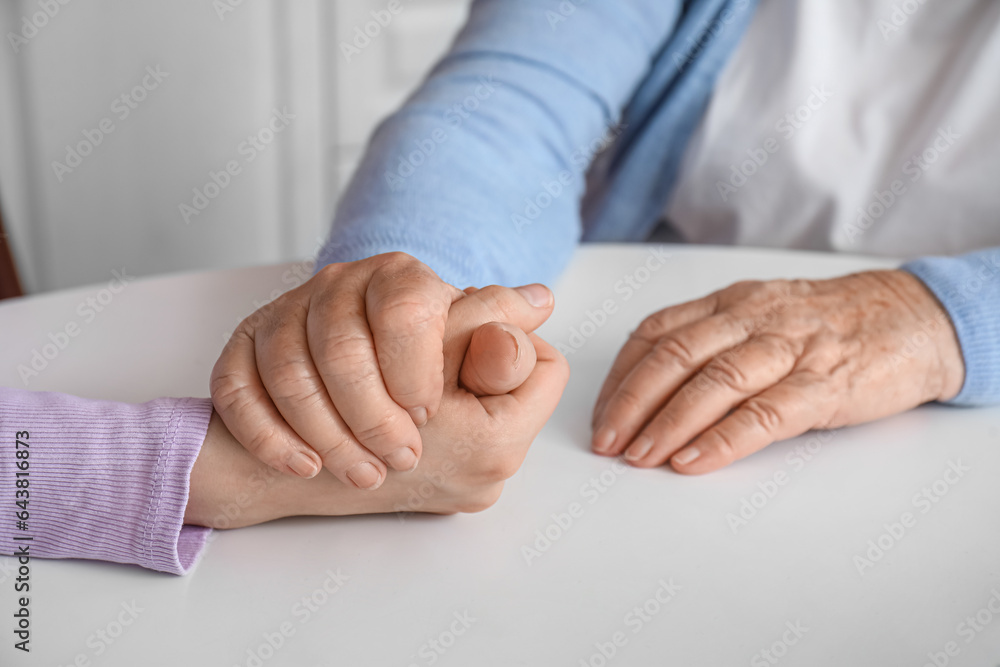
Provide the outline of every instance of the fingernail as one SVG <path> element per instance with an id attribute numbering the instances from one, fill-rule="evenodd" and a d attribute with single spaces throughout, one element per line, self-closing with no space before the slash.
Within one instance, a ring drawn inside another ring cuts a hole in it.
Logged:
<path id="1" fill-rule="evenodd" d="M 676 454 L 671 458 L 671 462 L 680 465 L 685 465 L 697 459 L 702 454 L 697 447 L 692 446 L 682 450 Z"/>
<path id="2" fill-rule="evenodd" d="M 505 330 L 508 335 L 513 341 L 515 348 L 516 353 L 512 365 L 515 368 L 517 368 L 521 355 L 521 350 L 520 345 L 517 338 L 514 334 L 510 332 Z"/>
<path id="3" fill-rule="evenodd" d="M 624 456 L 628 461 L 638 461 L 647 455 L 652 448 L 654 443 L 652 438 L 646 434 L 640 434 L 635 440 L 625 453 Z"/>
<path id="4" fill-rule="evenodd" d="M 317 475 L 321 468 L 311 457 L 300 451 L 296 451 L 287 459 L 286 463 L 291 470 L 301 477 L 308 479 Z"/>
<path id="5" fill-rule="evenodd" d="M 601 426 L 595 434 L 593 440 L 593 447 L 596 452 L 601 453 L 605 453 L 609 452 L 614 442 L 616 435 L 616 431 L 612 428 L 608 426 Z"/>
<path id="6" fill-rule="evenodd" d="M 377 468 L 369 462 L 366 461 L 356 464 L 347 471 L 348 478 L 360 489 L 373 489 L 380 485 L 381 481 L 381 476 Z"/>
<path id="7" fill-rule="evenodd" d="M 409 413 L 413 421 L 416 426 L 420 427 L 426 424 L 427 420 L 427 409 L 421 406 L 421 407 L 410 408 Z"/>
<path id="8" fill-rule="evenodd" d="M 550 290 L 541 284 L 532 284 L 515 288 L 515 290 L 520 294 L 533 306 L 537 308 L 541 308 L 549 306 L 552 301 L 552 294 Z"/>
<path id="9" fill-rule="evenodd" d="M 386 455 L 385 460 L 389 466 L 395 470 L 404 472 L 411 471 L 416 468 L 418 459 L 412 448 L 408 447 L 402 447 Z"/>

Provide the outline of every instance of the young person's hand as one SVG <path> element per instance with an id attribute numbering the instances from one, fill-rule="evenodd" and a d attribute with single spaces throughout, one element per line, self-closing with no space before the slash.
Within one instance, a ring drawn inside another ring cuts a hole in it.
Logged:
<path id="1" fill-rule="evenodd" d="M 555 408 L 568 380 L 569 368 L 565 358 L 535 334 L 528 336 L 514 326 L 495 324 L 496 319 L 513 315 L 514 325 L 530 326 L 536 316 L 529 312 L 518 313 L 520 294 L 505 288 L 491 287 L 476 291 L 452 304 L 443 340 L 443 393 L 438 411 L 419 431 L 425 447 L 418 471 L 407 473 L 389 472 L 384 484 L 375 492 L 361 490 L 325 471 L 308 480 L 272 472 L 239 444 L 217 415 L 213 416 L 206 441 L 192 471 L 186 523 L 223 528 L 244 526 L 290 515 L 337 515 L 415 511 L 437 513 L 473 512 L 487 508 L 497 500 L 505 481 L 520 467 L 530 445 Z M 471 386 L 486 394 L 516 383 L 520 385 L 504 395 L 478 395 L 464 387 Z M 501 345 L 506 346 L 506 353 L 496 353 Z"/>
<path id="2" fill-rule="evenodd" d="M 713 471 L 782 439 L 793 437 L 813 428 L 825 429 L 864 422 L 901 412 L 926 402 L 954 398 L 963 386 L 965 367 L 955 331 L 944 308 L 918 278 L 899 270 L 865 272 L 829 280 L 750 282 L 736 284 L 700 299 L 667 308 L 647 318 L 634 332 L 617 357 L 593 409 L 593 451 L 609 456 L 620 455 L 637 467 L 656 467 L 668 460 L 676 471 L 695 474 Z"/>
<path id="3" fill-rule="evenodd" d="M 276 469 L 309 478 L 324 466 L 342 481 L 359 488 L 375 489 L 384 481 L 387 470 L 412 471 L 421 456 L 422 442 L 418 428 L 437 413 L 442 394 L 444 360 L 442 346 L 450 306 L 466 294 L 441 280 L 430 268 L 405 253 L 389 253 L 354 262 L 327 266 L 305 284 L 276 299 L 240 323 L 212 372 L 211 392 L 215 408 L 233 436 L 262 461 Z M 552 309 L 552 294 L 543 285 L 524 286 L 497 305 L 496 321 L 519 321 L 528 333 L 547 319 Z"/>

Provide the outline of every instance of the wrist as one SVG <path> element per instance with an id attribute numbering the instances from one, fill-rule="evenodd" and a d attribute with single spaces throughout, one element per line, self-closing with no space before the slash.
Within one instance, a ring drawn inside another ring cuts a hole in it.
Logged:
<path id="1" fill-rule="evenodd" d="M 916 327 L 908 342 L 914 349 L 927 345 L 930 349 L 926 396 L 928 401 L 948 401 L 958 395 L 964 382 L 965 374 L 965 365 L 956 330 L 945 308 L 929 288 L 916 276 L 904 270 L 884 271 L 893 288 L 911 311 L 916 319 Z"/>
<path id="2" fill-rule="evenodd" d="M 249 526 L 298 513 L 300 499 L 294 488 L 286 488 L 290 477 L 263 464 L 246 451 L 231 434 L 217 413 L 213 412 L 204 442 L 191 472 L 188 503 L 184 519 L 184 523 L 222 529 Z"/>
<path id="3" fill-rule="evenodd" d="M 277 471 L 258 460 L 235 439 L 217 413 L 213 412 L 205 439 L 191 473 L 188 504 L 185 513 L 184 523 L 222 529 L 245 527 L 285 517 L 307 515 L 336 516 L 391 511 L 391 505 L 387 505 L 388 492 L 378 493 L 348 487 L 325 469 L 312 479 L 304 479 Z"/>

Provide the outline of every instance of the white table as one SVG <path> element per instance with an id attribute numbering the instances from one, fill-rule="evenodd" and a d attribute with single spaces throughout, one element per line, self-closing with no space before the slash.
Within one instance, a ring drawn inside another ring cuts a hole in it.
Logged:
<path id="1" fill-rule="evenodd" d="M 164 666 L 540 665 L 782 665 L 922 666 L 936 653 L 938 664 L 994 667 L 1000 658 L 1000 602 L 1000 409 L 964 409 L 930 406 L 870 425 L 785 441 L 707 477 L 682 477 L 666 470 L 627 470 L 589 452 L 589 411 L 605 373 L 628 331 L 650 312 L 746 278 L 821 277 L 890 264 L 874 260 L 813 254 L 710 248 L 668 248 L 672 255 L 627 301 L 614 285 L 626 276 L 645 280 L 649 246 L 584 247 L 556 287 L 557 311 L 540 333 L 553 343 L 564 342 L 609 298 L 619 309 L 602 327 L 582 327 L 591 336 L 570 357 L 574 375 L 560 405 L 495 508 L 479 515 L 294 519 L 216 535 L 199 567 L 188 577 L 173 577 L 126 566 L 80 561 L 34 561 L 33 648 L 29 661 L 11 648 L 12 578 L 0 571 L 0 665 L 69 665 L 82 654 L 94 665 L 139 667 Z M 98 289 L 81 289 L 0 305 L 0 383 L 23 386 L 14 368 L 70 321 L 80 321 L 82 331 L 29 387 L 136 402 L 162 395 L 207 395 L 207 376 L 229 330 L 260 301 L 289 287 L 287 266 L 166 277 L 133 282 L 86 325 L 75 308 Z M 96 637 L 99 629 L 114 634 L 124 606 L 134 602 L 143 610 L 109 647 Z M 856 559 L 881 539 L 891 549 L 860 574 Z M 731 527 L 744 501 L 759 506 L 744 526 Z M 899 522 L 906 511 L 914 518 L 897 541 L 884 526 Z M 935 484 L 944 497 L 914 504 L 913 496 Z M 969 468 L 953 485 L 941 481 L 952 464 Z M 523 547 L 536 543 L 540 553 L 528 564 Z M 350 577 L 337 585 L 329 573 Z"/>

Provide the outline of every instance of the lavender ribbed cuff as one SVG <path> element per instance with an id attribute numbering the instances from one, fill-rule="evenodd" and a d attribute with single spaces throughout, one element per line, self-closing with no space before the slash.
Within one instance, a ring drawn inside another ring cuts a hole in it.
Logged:
<path id="1" fill-rule="evenodd" d="M 134 564 L 168 573 L 184 574 L 191 568 L 204 547 L 209 529 L 183 525 L 191 470 L 205 438 L 212 409 L 211 399 L 165 398 L 138 405 L 83 399 L 56 393 L 40 393 L 0 387 L 0 554 L 14 554 L 20 544 L 14 537 L 31 537 L 30 555 L 43 558 L 82 558 Z M 27 460 L 29 486 L 27 531 L 18 526 L 17 485 L 17 462 Z M 16 434 L 27 430 L 29 458 L 16 459 Z"/>

